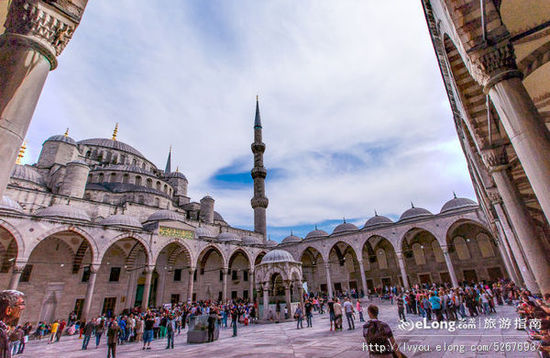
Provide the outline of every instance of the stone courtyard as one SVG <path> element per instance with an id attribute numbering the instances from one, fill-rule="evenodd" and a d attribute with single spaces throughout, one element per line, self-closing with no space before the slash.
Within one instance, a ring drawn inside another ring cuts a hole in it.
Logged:
<path id="1" fill-rule="evenodd" d="M 328 314 L 321 315 L 315 314 L 313 320 L 313 328 L 296 329 L 295 322 L 239 327 L 238 338 L 231 337 L 232 332 L 230 328 L 221 330 L 220 339 L 212 344 L 187 345 L 185 333 L 175 337 L 175 350 L 165 350 L 166 340 L 153 341 L 151 351 L 141 351 L 142 344 L 128 344 L 117 347 L 118 357 L 258 357 L 262 356 L 277 357 L 363 357 L 367 355 L 363 350 L 362 330 L 358 328 L 351 331 L 347 330 L 347 323 L 344 321 L 344 330 L 340 332 L 329 331 Z M 398 329 L 397 308 L 387 303 L 381 303 L 380 318 L 390 324 L 400 347 L 408 357 L 475 357 L 479 356 L 490 357 L 538 357 L 537 352 L 527 353 L 514 349 L 513 343 L 522 344 L 528 343 L 526 332 L 515 330 L 513 324 L 510 329 L 474 329 L 451 332 L 444 330 L 418 330 L 406 331 Z M 106 342 L 103 336 L 99 349 L 95 349 L 95 341 L 93 336 L 87 351 L 80 350 L 82 341 L 75 337 L 63 337 L 60 343 L 49 345 L 44 341 L 33 341 L 28 344 L 22 357 L 99 357 L 106 356 Z M 488 316 L 492 318 L 510 318 L 512 323 L 517 316 L 512 306 L 498 306 L 496 315 Z M 436 352 L 436 347 L 445 345 L 464 346 L 464 353 L 446 352 Z M 508 352 L 495 352 L 493 348 L 495 343 L 509 343 Z M 430 347 L 431 352 L 414 352 L 413 347 Z M 471 348 L 472 344 L 486 352 L 480 354 L 472 353 Z M 419 321 L 418 316 L 411 316 L 413 321 Z M 479 323 L 482 328 L 484 315 Z"/>

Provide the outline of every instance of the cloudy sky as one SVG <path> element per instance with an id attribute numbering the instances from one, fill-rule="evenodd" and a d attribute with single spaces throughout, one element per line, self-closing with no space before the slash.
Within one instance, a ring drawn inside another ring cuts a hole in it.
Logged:
<path id="1" fill-rule="evenodd" d="M 72 138 L 110 137 L 115 123 L 120 122 L 119 139 L 137 148 L 163 169 L 170 144 L 173 148 L 173 165 L 188 176 L 192 200 L 197 201 L 207 193 L 216 199 L 216 208 L 231 225 L 252 228 L 253 214 L 250 207 L 253 127 L 255 96 L 259 93 L 266 153 L 269 234 L 279 241 L 292 229 L 302 237 L 316 225 L 330 232 L 344 218 L 360 226 L 376 211 L 396 219 L 412 202 L 436 213 L 455 190 L 459 196 L 474 197 L 420 4 L 409 0 L 380 1 L 374 0 L 309 1 L 205 0 L 90 0 L 83 21 L 47 81 L 28 134 L 29 151 L 25 161 L 36 161 L 43 141 L 50 135 L 63 133 L 68 126 Z"/>

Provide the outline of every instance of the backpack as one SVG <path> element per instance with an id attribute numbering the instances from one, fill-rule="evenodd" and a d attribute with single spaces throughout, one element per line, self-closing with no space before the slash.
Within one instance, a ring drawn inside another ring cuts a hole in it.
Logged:
<path id="1" fill-rule="evenodd" d="M 370 321 L 364 326 L 364 330 L 363 334 L 368 344 L 383 346 L 387 347 L 386 353 L 391 351 L 391 347 L 387 336 L 380 321 Z M 374 351 L 368 353 L 377 355 L 379 352 Z"/>

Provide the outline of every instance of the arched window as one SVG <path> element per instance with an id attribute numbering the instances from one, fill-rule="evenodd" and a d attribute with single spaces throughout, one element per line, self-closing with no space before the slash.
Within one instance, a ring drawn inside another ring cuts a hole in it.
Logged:
<path id="1" fill-rule="evenodd" d="M 425 258 L 424 251 L 423 247 L 418 243 L 416 243 L 412 245 L 413 254 L 415 261 L 416 264 L 418 265 L 422 265 L 426 264 Z"/>
<path id="2" fill-rule="evenodd" d="M 477 235 L 476 240 L 483 258 L 492 257 L 495 255 L 494 252 L 490 238 L 486 234 L 482 233 L 481 233 Z"/>
<path id="3" fill-rule="evenodd" d="M 123 178 L 122 182 L 126 184 L 127 183 L 129 183 L 129 174 L 125 173 L 123 176 Z"/>
<path id="4" fill-rule="evenodd" d="M 156 183 L 156 188 L 159 192 L 161 189 L 161 184 L 158 180 Z"/>
<path id="5" fill-rule="evenodd" d="M 116 181 L 116 173 L 111 173 L 110 176 L 110 181 L 111 183 L 115 183 Z"/>
<path id="6" fill-rule="evenodd" d="M 445 261 L 443 254 L 443 252 L 437 240 L 433 240 L 431 244 L 434 254 L 436 262 L 441 263 Z"/>
<path id="7" fill-rule="evenodd" d="M 379 269 L 387 269 L 388 267 L 387 259 L 385 250 L 381 248 L 380 247 L 377 251 L 377 258 Z"/>
<path id="8" fill-rule="evenodd" d="M 86 153 L 86 158 L 90 158 L 92 153 L 91 149 L 90 151 L 89 149 Z"/>
<path id="9" fill-rule="evenodd" d="M 168 193 L 168 188 L 166 184 L 164 184 L 164 188 L 163 189 L 165 193 Z"/>
<path id="10" fill-rule="evenodd" d="M 102 173 L 100 173 L 98 177 L 98 183 L 103 183 L 104 181 L 104 174 Z"/>
<path id="11" fill-rule="evenodd" d="M 137 165 L 137 160 L 134 158 L 132 161 L 132 165 L 135 166 Z"/>
<path id="12" fill-rule="evenodd" d="M 90 174 L 89 173 L 87 183 L 92 183 L 93 181 L 93 176 L 94 175 Z"/>
<path id="13" fill-rule="evenodd" d="M 461 260 L 467 260 L 471 258 L 470 252 L 466 242 L 464 238 L 459 236 L 457 236 L 453 240 L 457 255 L 460 261 Z"/>
<path id="14" fill-rule="evenodd" d="M 146 170 L 144 169 L 146 169 L 146 164 L 144 161 L 142 164 L 142 169 Z"/>
<path id="15" fill-rule="evenodd" d="M 141 176 L 136 176 L 135 179 L 135 185 L 140 186 L 142 185 L 142 180 Z"/>
<path id="16" fill-rule="evenodd" d="M 147 187 L 152 188 L 152 179 L 150 178 L 149 177 L 146 181 L 146 185 Z"/>
<path id="17" fill-rule="evenodd" d="M 138 202 L 139 204 L 143 204 L 144 202 L 144 197 L 143 195 L 139 195 L 138 198 Z"/>
<path id="18" fill-rule="evenodd" d="M 126 155 L 121 155 L 120 161 L 120 165 L 121 164 L 125 165 L 127 161 Z"/>
<path id="19" fill-rule="evenodd" d="M 160 202 L 159 198 L 155 198 L 155 205 L 156 207 L 160 207 Z"/>
<path id="20" fill-rule="evenodd" d="M 105 194 L 107 195 L 104 195 L 103 200 L 104 203 L 109 203 L 110 199 L 109 195 Z"/>
<path id="21" fill-rule="evenodd" d="M 349 253 L 345 255 L 345 265 L 344 263 L 345 268 L 348 273 L 352 273 L 355 272 L 355 268 L 353 256 L 351 253 Z"/>

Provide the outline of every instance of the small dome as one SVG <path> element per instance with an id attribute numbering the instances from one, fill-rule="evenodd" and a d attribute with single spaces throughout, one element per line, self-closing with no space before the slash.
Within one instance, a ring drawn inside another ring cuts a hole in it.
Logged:
<path id="1" fill-rule="evenodd" d="M 100 225 L 109 226 L 118 226 L 130 228 L 134 228 L 141 229 L 143 228 L 141 224 L 137 218 L 133 216 L 125 215 L 113 215 L 104 219 L 99 222 Z"/>
<path id="2" fill-rule="evenodd" d="M 70 219 L 86 221 L 91 221 L 89 215 L 83 210 L 69 205 L 57 204 L 52 206 L 37 210 L 35 215 L 39 217 L 56 218 Z"/>
<path id="3" fill-rule="evenodd" d="M 336 234 L 354 231 L 358 231 L 358 227 L 351 223 L 344 222 L 335 227 L 332 234 Z"/>
<path id="4" fill-rule="evenodd" d="M 322 230 L 315 228 L 316 229 L 308 233 L 304 239 L 305 240 L 316 238 L 327 237 L 330 235 L 328 233 Z"/>
<path id="5" fill-rule="evenodd" d="M 22 208 L 16 201 L 12 199 L 7 196 L 3 196 L 1 201 L 0 202 L 0 210 L 7 211 L 15 212 L 19 213 L 23 213 L 23 209 Z"/>
<path id="6" fill-rule="evenodd" d="M 288 251 L 277 249 L 270 251 L 262 258 L 261 264 L 269 263 L 288 262 L 295 262 L 294 258 L 292 256 Z"/>
<path id="7" fill-rule="evenodd" d="M 282 243 L 292 243 L 301 242 L 302 240 L 300 237 L 296 236 L 291 233 L 292 234 L 286 237 L 282 240 Z"/>
<path id="8" fill-rule="evenodd" d="M 241 239 L 244 244 L 252 245 L 253 244 L 260 244 L 264 241 L 260 238 L 258 238 L 251 235 L 245 235 L 247 236 L 243 236 Z"/>
<path id="9" fill-rule="evenodd" d="M 187 179 L 184 174 L 178 171 L 174 172 L 173 172 L 165 174 L 165 178 L 175 178 L 182 179 L 186 181 L 187 181 Z"/>
<path id="10" fill-rule="evenodd" d="M 455 196 L 455 197 L 444 204 L 440 212 L 440 213 L 444 213 L 449 211 L 461 209 L 466 208 L 474 208 L 478 207 L 478 204 L 474 201 L 467 198 L 459 198 Z"/>
<path id="11" fill-rule="evenodd" d="M 265 245 L 265 246 L 270 248 L 278 246 L 279 243 L 273 240 L 267 240 L 267 241 Z"/>
<path id="12" fill-rule="evenodd" d="M 201 202 L 206 200 L 213 201 L 215 200 L 211 197 L 212 196 L 207 195 L 205 196 L 201 199 Z M 221 215 L 220 216 L 221 218 Z"/>
<path id="13" fill-rule="evenodd" d="M 213 237 L 215 236 L 208 227 L 202 226 L 195 228 L 195 238 L 204 237 Z"/>
<path id="14" fill-rule="evenodd" d="M 225 221 L 221 215 L 216 211 L 214 211 L 214 221 L 221 221 L 225 222 Z"/>
<path id="15" fill-rule="evenodd" d="M 148 217 L 147 222 L 152 221 L 178 221 L 183 222 L 185 221 L 185 217 L 181 215 L 174 211 L 168 210 L 159 210 L 154 213 Z"/>
<path id="16" fill-rule="evenodd" d="M 371 227 L 388 224 L 392 224 L 393 222 L 392 220 L 387 217 L 378 215 L 376 215 L 367 220 L 364 226 L 364 228 Z"/>
<path id="17" fill-rule="evenodd" d="M 44 143 L 49 142 L 62 142 L 66 143 L 77 146 L 77 142 L 75 140 L 68 136 L 64 135 L 54 135 L 47 139 Z"/>
<path id="18" fill-rule="evenodd" d="M 242 242 L 241 238 L 239 238 L 236 234 L 228 232 L 221 232 L 216 238 L 218 241 L 223 242 Z"/>
<path id="19" fill-rule="evenodd" d="M 23 180 L 31 182 L 40 185 L 46 185 L 42 176 L 34 167 L 27 165 L 18 165 L 16 164 L 11 174 L 11 178 Z"/>
<path id="20" fill-rule="evenodd" d="M 432 216 L 434 215 L 431 212 L 426 209 L 422 208 L 412 207 L 404 212 L 401 216 L 399 220 L 400 221 L 418 218 Z"/>

